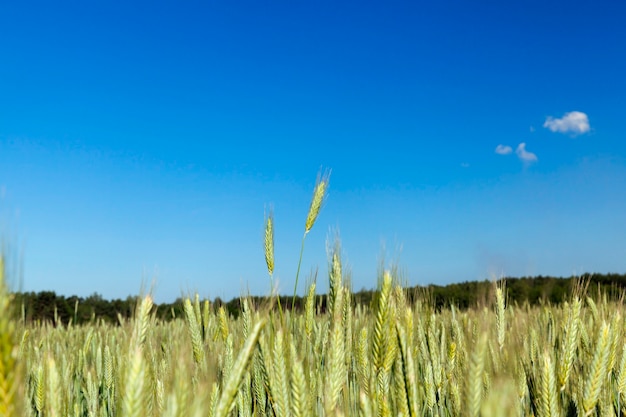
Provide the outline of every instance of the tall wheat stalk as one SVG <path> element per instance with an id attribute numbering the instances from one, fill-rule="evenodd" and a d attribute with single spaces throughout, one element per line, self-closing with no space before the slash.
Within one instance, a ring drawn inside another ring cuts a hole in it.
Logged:
<path id="1" fill-rule="evenodd" d="M 270 209 L 269 213 L 266 217 L 265 223 L 264 244 L 265 261 L 270 279 L 270 290 L 271 294 L 276 294 L 279 311 L 282 319 L 283 315 L 281 303 L 277 288 L 275 288 L 274 277 L 274 220 L 273 211 Z"/>
<path id="2" fill-rule="evenodd" d="M 318 216 L 327 193 L 330 176 L 330 171 L 326 171 L 318 175 L 307 217 L 305 224 L 305 228 L 302 240 L 294 287 L 294 292 L 292 300 L 292 311 L 295 304 L 295 299 L 297 292 L 298 283 L 306 236 L 312 228 Z"/>

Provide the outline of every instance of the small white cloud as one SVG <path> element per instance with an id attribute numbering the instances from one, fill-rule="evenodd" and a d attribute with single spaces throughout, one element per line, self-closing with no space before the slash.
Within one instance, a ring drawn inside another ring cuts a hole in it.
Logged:
<path id="1" fill-rule="evenodd" d="M 522 142 L 518 146 L 516 150 L 516 153 L 519 159 L 528 164 L 531 163 L 535 162 L 538 160 L 537 156 L 533 153 L 526 150 L 526 144 Z"/>
<path id="2" fill-rule="evenodd" d="M 530 126 L 529 130 L 531 132 L 529 133 L 533 133 L 535 132 L 535 128 L 534 126 Z"/>
<path id="3" fill-rule="evenodd" d="M 589 132 L 590 128 L 588 117 L 585 113 L 577 111 L 567 112 L 562 118 L 555 118 L 549 115 L 542 127 L 547 128 L 553 132 L 566 133 L 570 133 L 574 135 L 577 135 Z"/>
<path id="4" fill-rule="evenodd" d="M 507 146 L 500 144 L 496 147 L 495 152 L 496 153 L 500 155 L 507 155 L 512 153 L 512 148 L 509 146 Z"/>
<path id="5" fill-rule="evenodd" d="M 470 164 L 466 162 L 462 162 L 464 163 L 461 163 L 461 167 L 464 168 L 469 168 Z"/>

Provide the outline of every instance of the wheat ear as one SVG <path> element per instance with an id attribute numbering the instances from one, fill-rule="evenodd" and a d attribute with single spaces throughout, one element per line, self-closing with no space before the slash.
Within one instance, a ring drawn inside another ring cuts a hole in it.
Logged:
<path id="1" fill-rule="evenodd" d="M 305 234 L 309 232 L 312 228 L 319 214 L 321 207 L 326 195 L 330 177 L 330 171 L 326 171 L 318 176 L 314 190 L 312 199 L 307 217 L 305 224 Z"/>
<path id="2" fill-rule="evenodd" d="M 383 367 L 389 338 L 389 330 L 390 300 L 392 285 L 392 278 L 389 272 L 385 271 L 381 288 L 378 300 L 378 307 L 376 313 L 374 328 L 374 332 L 372 340 L 372 348 L 373 366 L 376 377 Z"/>
<path id="3" fill-rule="evenodd" d="M 290 341 L 291 365 L 291 392 L 292 396 L 291 401 L 291 409 L 294 417 L 304 417 L 310 415 L 310 411 L 308 397 L 308 390 L 302 362 L 298 357 L 295 343 L 292 337 Z"/>
<path id="4" fill-rule="evenodd" d="M 317 179 L 307 217 L 305 224 L 305 230 L 302 239 L 300 254 L 295 280 L 294 291 L 292 302 L 292 310 L 294 308 L 299 276 L 304 248 L 304 244 L 306 236 L 312 228 L 318 216 L 327 192 L 330 176 L 330 171 L 327 171 L 322 174 L 319 174 Z"/>
<path id="5" fill-rule="evenodd" d="M 506 329 L 505 312 L 505 308 L 504 289 L 505 289 L 504 285 L 496 287 L 496 320 L 497 336 L 498 346 L 501 353 L 504 347 Z"/>
<path id="6" fill-rule="evenodd" d="M 54 358 L 49 354 L 46 361 L 47 375 L 47 379 L 46 383 L 47 387 L 47 392 L 45 404 L 46 415 L 52 417 L 58 417 L 63 415 L 60 402 L 61 402 L 61 389 L 60 391 L 61 383 Z"/>
<path id="7" fill-rule="evenodd" d="M 153 306 L 152 298 L 148 295 L 141 300 L 138 305 L 135 316 L 133 331 L 131 342 L 132 348 L 143 347 L 145 342 L 149 325 L 150 312 Z"/>
<path id="8" fill-rule="evenodd" d="M 266 217 L 265 222 L 264 245 L 265 260 L 270 280 L 270 290 L 271 294 L 277 293 L 277 288 L 275 288 L 274 277 L 274 219 L 273 212 L 272 209 Z M 281 297 L 277 296 L 278 306 L 281 317 L 283 316 L 282 308 L 280 298 Z"/>
<path id="9" fill-rule="evenodd" d="M 327 415 L 331 415 L 335 410 L 342 388 L 343 388 L 346 374 L 345 351 L 345 343 L 344 332 L 342 324 L 342 312 L 341 307 L 343 303 L 343 288 L 339 287 L 335 295 L 335 311 L 332 318 L 332 324 L 328 350 L 327 351 L 329 355 L 328 362 L 328 371 L 326 375 L 325 388 L 325 402 L 324 406 Z"/>
<path id="10" fill-rule="evenodd" d="M 582 403 L 585 416 L 591 415 L 597 403 L 602 386 L 607 374 L 607 368 L 609 356 L 610 344 L 610 326 L 603 322 L 601 330 L 598 338 L 594 355 L 586 381 Z"/>
<path id="11" fill-rule="evenodd" d="M 468 378 L 466 382 L 468 390 L 467 391 L 467 398 L 468 416 L 475 417 L 479 415 L 481 406 L 483 383 L 483 375 L 485 363 L 485 351 L 487 343 L 487 336 L 483 333 L 479 338 L 471 357 L 471 361 L 470 365 Z"/>
<path id="12" fill-rule="evenodd" d="M 193 355 L 195 363 L 199 365 L 203 365 L 205 359 L 204 346 L 199 322 L 189 298 L 184 300 L 184 309 L 188 332 L 192 343 Z"/>
<path id="13" fill-rule="evenodd" d="M 138 417 L 143 416 L 144 412 L 146 392 L 145 387 L 145 375 L 146 371 L 144 361 L 142 349 L 140 347 L 136 347 L 130 351 L 129 364 L 127 371 L 125 385 L 125 390 L 122 408 L 122 415 L 125 417 Z"/>
<path id="14" fill-rule="evenodd" d="M 548 417 L 558 417 L 559 413 L 554 372 L 554 367 L 549 354 L 545 352 L 543 359 L 543 367 L 541 377 L 541 388 L 540 403 L 542 412 L 541 415 Z"/>
<path id="15" fill-rule="evenodd" d="M 309 288 L 305 303 L 305 324 L 304 322 L 306 338 L 311 342 L 315 325 L 315 306 L 316 284 L 314 280 L 310 285 Z"/>
<path id="16" fill-rule="evenodd" d="M 285 351 L 284 334 L 281 328 L 275 334 L 274 342 L 271 354 L 272 360 L 272 365 L 268 370 L 270 374 L 270 383 L 271 393 L 274 403 L 274 408 L 277 416 L 288 415 L 290 410 L 290 403 L 289 376 L 287 372 L 287 367 Z"/>
<path id="17" fill-rule="evenodd" d="M 336 294 L 339 288 L 342 284 L 342 268 L 339 239 L 337 239 L 330 256 L 331 260 L 329 267 L 329 293 L 327 299 L 328 310 L 331 317 L 334 316 L 334 311 Z M 339 306 L 336 308 L 340 308 L 343 306 Z"/>
<path id="18" fill-rule="evenodd" d="M 557 375 L 558 378 L 559 390 L 564 392 L 570 374 L 578 342 L 578 335 L 579 329 L 581 304 L 580 299 L 576 296 L 573 301 L 568 310 L 566 326 L 565 329 L 564 342 L 561 346 L 561 352 Z"/>
<path id="19" fill-rule="evenodd" d="M 270 279 L 272 279 L 274 270 L 274 220 L 272 211 L 266 216 L 264 241 L 265 259 Z M 272 288 L 272 292 L 274 291 L 273 282 L 271 282 Z"/>
<path id="20" fill-rule="evenodd" d="M 224 342 L 227 340 L 229 335 L 228 316 L 225 309 L 223 305 L 219 307 L 218 312 L 218 317 L 219 329 L 221 337 Z"/>

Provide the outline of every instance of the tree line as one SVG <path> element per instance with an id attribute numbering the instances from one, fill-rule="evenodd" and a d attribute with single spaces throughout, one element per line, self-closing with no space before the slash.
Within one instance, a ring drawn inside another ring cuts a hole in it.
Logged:
<path id="1" fill-rule="evenodd" d="M 15 314 L 26 321 L 48 321 L 55 325 L 70 323 L 80 325 L 100 320 L 111 323 L 119 323 L 133 316 L 139 296 L 130 296 L 125 299 L 106 300 L 96 293 L 87 297 L 71 296 L 67 297 L 51 291 L 36 292 L 14 292 Z M 497 281 L 506 287 L 507 303 L 522 305 L 527 303 L 531 306 L 546 303 L 557 305 L 569 300 L 573 292 L 582 287 L 586 288 L 586 294 L 595 298 L 600 295 L 613 299 L 622 299 L 626 288 L 626 274 L 588 274 L 567 278 L 543 276 L 514 278 L 508 276 Z M 444 286 L 434 285 L 409 287 L 405 288 L 406 295 L 410 303 L 420 299 L 428 303 L 435 309 L 439 310 L 453 305 L 461 310 L 491 303 L 494 287 L 493 281 L 484 280 L 449 284 Z M 179 298 L 171 303 L 155 304 L 153 312 L 158 319 L 166 321 L 184 317 L 183 299 Z M 226 302 L 217 297 L 209 303 L 216 310 L 222 307 L 232 316 L 237 317 L 240 311 L 240 297 Z M 376 290 L 363 289 L 353 293 L 353 303 L 370 306 L 377 294 Z M 249 301 L 256 305 L 267 305 L 269 301 L 268 297 L 250 296 Z M 292 296 L 281 296 L 279 300 L 283 309 L 291 308 Z M 326 295 L 317 295 L 317 306 L 323 311 L 326 307 Z M 305 299 L 301 297 L 295 297 L 294 309 L 303 309 Z"/>

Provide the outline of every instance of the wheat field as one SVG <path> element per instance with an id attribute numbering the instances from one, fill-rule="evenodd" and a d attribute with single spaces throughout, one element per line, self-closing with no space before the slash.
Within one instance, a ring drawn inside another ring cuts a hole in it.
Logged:
<path id="1" fill-rule="evenodd" d="M 9 314 L 11 296 L 4 287 L 0 294 L 0 416 L 310 416 L 333 415 L 392 416 L 599 416 L 626 415 L 626 347 L 621 304 L 575 294 L 565 306 L 506 306 L 505 289 L 495 283 L 492 304 L 462 312 L 453 307 L 436 312 L 424 301 L 408 305 L 406 295 L 389 272 L 383 274 L 377 299 L 371 307 L 355 306 L 341 278 L 332 275 L 342 269 L 335 263 L 331 271 L 332 286 L 324 313 L 315 302 L 315 283 L 310 286 L 304 312 L 279 311 L 270 305 L 254 307 L 247 298 L 241 298 L 243 312 L 239 318 L 229 317 L 223 308 L 214 311 L 208 301 L 201 302 L 197 296 L 185 300 L 185 318 L 165 323 L 155 320 L 151 296 L 142 297 L 133 319 L 114 325 L 96 321 L 87 326 L 24 323 Z"/>
<path id="2" fill-rule="evenodd" d="M 377 416 L 503 416 L 626 416 L 626 342 L 622 302 L 590 296 L 582 283 L 564 305 L 512 305 L 507 302 L 505 285 L 494 281 L 491 299 L 466 311 L 452 306 L 436 311 L 426 297 L 410 302 L 394 271 L 381 271 L 375 300 L 368 307 L 356 303 L 342 270 L 340 245 L 336 244 L 329 253 L 329 290 L 322 305 L 316 295 L 316 282 L 309 285 L 303 311 L 283 309 L 275 296 L 267 304 L 255 305 L 248 297 L 241 297 L 241 314 L 236 318 L 195 295 L 184 300 L 184 317 L 166 322 L 157 320 L 151 295 L 141 297 L 132 320 L 121 319 L 114 325 L 95 318 L 89 325 L 77 326 L 70 323 L 31 322 L 19 318 L 7 284 L 3 259 L 0 255 L 0 416 L 5 417 L 84 417 L 144 417 Z M 301 244 L 318 216 L 329 175 L 318 179 Z M 270 280 L 273 286 L 273 216 L 266 216 L 265 254 Z"/>

